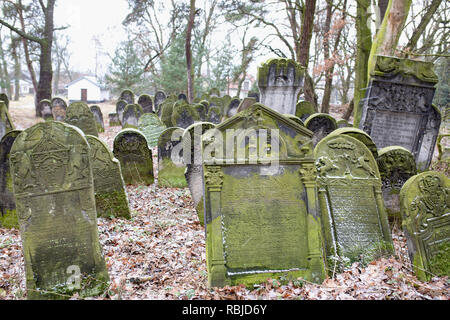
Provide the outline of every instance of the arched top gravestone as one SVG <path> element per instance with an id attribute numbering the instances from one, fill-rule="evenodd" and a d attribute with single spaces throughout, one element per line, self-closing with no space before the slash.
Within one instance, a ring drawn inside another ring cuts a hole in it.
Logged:
<path id="1" fill-rule="evenodd" d="M 154 98 L 155 112 L 159 110 L 160 105 L 163 103 L 166 98 L 166 94 L 162 91 L 157 91 L 155 94 Z"/>
<path id="2" fill-rule="evenodd" d="M 194 105 L 193 103 L 193 108 L 196 110 L 200 118 L 200 121 L 206 121 L 207 115 L 207 106 L 204 105 L 206 104 L 199 103 L 195 103 Z"/>
<path id="3" fill-rule="evenodd" d="M 51 108 L 54 120 L 59 121 L 64 121 L 66 114 L 67 104 L 64 99 L 63 99 L 59 97 L 53 97 L 51 101 Z"/>
<path id="4" fill-rule="evenodd" d="M 162 187 L 183 188 L 187 186 L 185 175 L 184 175 L 186 167 L 183 160 L 182 136 L 185 130 L 181 128 L 172 127 L 165 130 L 161 133 L 158 139 L 158 186 Z"/>
<path id="5" fill-rule="evenodd" d="M 303 121 L 298 117 L 294 115 L 289 114 L 285 114 L 284 116 L 304 127 L 305 127 L 305 125 Z"/>
<path id="6" fill-rule="evenodd" d="M 40 113 L 43 119 L 48 120 L 53 120 L 52 105 L 51 101 L 47 99 L 44 99 L 39 102 L 38 107 L 40 111 Z"/>
<path id="7" fill-rule="evenodd" d="M 158 141 L 159 135 L 167 128 L 161 121 L 156 114 L 150 113 L 145 113 L 139 118 L 138 125 L 138 129 L 143 133 L 147 140 L 149 147 L 154 147 L 158 145 Z"/>
<path id="8" fill-rule="evenodd" d="M 98 136 L 97 124 L 95 120 L 94 115 L 90 110 L 87 104 L 83 102 L 75 102 L 70 104 L 66 111 L 66 117 L 64 121 L 65 122 L 71 125 L 73 125 L 81 129 L 84 134 L 89 134 L 94 136 Z"/>
<path id="9" fill-rule="evenodd" d="M 221 122 L 222 118 L 222 109 L 219 107 L 215 106 L 211 106 L 209 109 L 207 117 L 207 122 L 212 122 L 210 123 L 218 124 Z"/>
<path id="10" fill-rule="evenodd" d="M 377 147 L 369 135 L 363 131 L 359 129 L 351 127 L 347 127 L 343 128 L 339 128 L 331 132 L 332 135 L 348 135 L 354 138 L 355 138 L 365 144 L 367 148 L 371 151 L 375 159 L 379 158 L 378 157 L 378 152 Z"/>
<path id="11" fill-rule="evenodd" d="M 123 113 L 122 120 L 122 128 L 132 128 L 137 129 L 138 127 L 138 123 L 140 116 L 144 113 L 142 108 L 140 105 L 136 104 L 128 104 L 125 108 Z"/>
<path id="12" fill-rule="evenodd" d="M 103 132 L 105 131 L 104 124 L 103 115 L 101 110 L 99 106 L 98 105 L 94 105 L 90 107 L 90 111 L 93 113 L 97 128 L 98 133 L 99 132 Z"/>
<path id="13" fill-rule="evenodd" d="M 146 94 L 144 94 L 139 96 L 137 103 L 138 104 L 142 107 L 143 111 L 143 113 L 151 113 L 154 111 L 153 106 L 153 102 L 152 97 Z"/>
<path id="14" fill-rule="evenodd" d="M 328 114 L 322 113 L 315 113 L 310 116 L 304 121 L 305 127 L 314 132 L 313 141 L 315 147 L 321 140 L 332 132 L 337 129 L 337 125 L 336 121 L 333 117 Z"/>
<path id="15" fill-rule="evenodd" d="M 392 243 L 390 231 L 381 193 L 381 180 L 376 161 L 371 152 L 362 142 L 348 135 L 330 135 L 320 141 L 314 150 L 314 154 L 318 176 L 319 198 L 322 215 L 322 222 L 324 226 L 326 247 L 328 256 L 338 256 L 355 257 L 383 243 L 387 243 L 389 247 Z"/>
<path id="16" fill-rule="evenodd" d="M 303 121 L 304 121 L 310 116 L 315 113 L 316 113 L 316 109 L 313 103 L 308 101 L 299 101 L 301 102 L 297 102 L 296 107 L 295 115 L 301 119 Z"/>
<path id="17" fill-rule="evenodd" d="M 121 93 L 118 100 L 122 100 L 126 101 L 127 104 L 134 104 L 135 102 L 135 96 L 134 94 L 131 90 L 127 89 L 126 89 L 121 92 Z"/>
<path id="18" fill-rule="evenodd" d="M 37 124 L 19 134 L 12 147 L 10 159 L 17 213 L 19 220 L 25 263 L 27 294 L 29 299 L 40 299 L 44 298 L 59 299 L 70 297 L 72 293 L 77 292 L 82 296 L 99 295 L 107 289 L 109 279 L 98 236 L 93 180 L 89 155 L 89 146 L 81 130 L 61 122 L 50 121 Z M 73 285 L 67 278 L 75 273 L 80 276 L 80 285 Z"/>
<path id="19" fill-rule="evenodd" d="M 119 100 L 116 104 L 116 112 L 118 115 L 120 123 L 122 124 L 123 118 L 123 113 L 128 103 L 124 100 Z"/>
<path id="20" fill-rule="evenodd" d="M 449 234 L 450 226 L 450 180 L 444 174 L 437 172 L 429 171 L 411 177 L 404 185 L 400 193 L 400 204 L 402 216 L 402 225 L 407 239 L 407 243 L 410 260 L 413 265 L 417 277 L 423 281 L 428 281 L 434 276 L 450 276 L 450 238 Z"/>
<path id="21" fill-rule="evenodd" d="M 183 101 L 179 101 L 179 102 L 174 104 L 172 114 L 171 116 L 172 126 L 177 127 L 186 128 L 195 122 L 200 120 L 200 117 L 195 108 L 191 105 Z"/>
<path id="22" fill-rule="evenodd" d="M 173 109 L 175 102 L 174 100 L 168 98 L 161 104 L 160 109 L 160 113 L 158 113 L 158 115 L 163 123 L 168 127 L 173 127 L 172 120 L 171 116 L 172 118 Z"/>

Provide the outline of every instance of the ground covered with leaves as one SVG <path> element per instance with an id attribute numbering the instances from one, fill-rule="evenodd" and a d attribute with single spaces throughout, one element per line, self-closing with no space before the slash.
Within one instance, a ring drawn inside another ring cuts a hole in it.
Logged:
<path id="1" fill-rule="evenodd" d="M 406 240 L 400 229 L 394 226 L 392 232 L 395 250 L 395 255 L 367 261 L 367 257 L 361 257 L 361 262 L 344 265 L 342 270 L 330 266 L 335 272 L 321 284 L 316 284 L 300 279 L 289 281 L 282 279 L 269 279 L 264 283 L 250 289 L 241 286 L 208 289 L 205 250 L 205 232 L 199 221 L 188 189 L 160 188 L 155 184 L 148 186 L 126 186 L 132 214 L 131 220 L 98 218 L 99 235 L 111 281 L 108 290 L 101 296 L 93 299 L 180 299 L 184 300 L 195 299 L 209 300 L 214 299 L 237 300 L 251 299 L 366 300 L 448 300 L 450 296 L 450 283 L 448 277 L 435 277 L 429 282 L 421 282 L 413 274 L 407 253 Z M 0 299 L 25 299 L 26 295 L 24 262 L 19 231 L 0 228 Z M 36 122 L 30 113 L 17 109 L 13 105 L 11 112 L 14 122 L 19 129 L 23 129 Z M 105 119 L 106 132 L 99 135 L 111 148 L 115 134 L 120 131 L 119 127 L 109 127 L 107 123 L 107 115 L 113 107 L 109 105 L 101 105 Z M 156 147 L 153 151 L 155 177 L 157 174 Z"/>

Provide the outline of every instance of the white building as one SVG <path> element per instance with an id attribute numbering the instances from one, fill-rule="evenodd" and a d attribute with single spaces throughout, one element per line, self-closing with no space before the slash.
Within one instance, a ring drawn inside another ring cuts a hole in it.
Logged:
<path id="1" fill-rule="evenodd" d="M 66 85 L 67 93 L 69 102 L 79 101 L 83 101 L 87 103 L 95 103 L 102 102 L 109 99 L 109 91 L 103 90 L 94 77 L 84 76 Z"/>

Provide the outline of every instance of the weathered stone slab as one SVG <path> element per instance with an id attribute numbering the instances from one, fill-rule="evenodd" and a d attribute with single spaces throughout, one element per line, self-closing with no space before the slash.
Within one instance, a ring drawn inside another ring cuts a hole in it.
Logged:
<path id="1" fill-rule="evenodd" d="M 332 132 L 337 129 L 337 125 L 336 121 L 333 117 L 328 114 L 320 113 L 315 113 L 310 116 L 304 121 L 305 127 L 314 132 L 313 141 L 313 145 L 316 146 L 321 140 Z"/>
<path id="2" fill-rule="evenodd" d="M 134 104 L 135 102 L 135 96 L 134 94 L 131 90 L 127 89 L 126 89 L 121 92 L 121 93 L 118 100 L 122 100 L 126 101 L 127 104 Z"/>
<path id="3" fill-rule="evenodd" d="M 109 125 L 110 127 L 117 126 L 121 126 L 121 124 L 119 119 L 119 115 L 116 113 L 110 113 L 108 114 L 109 118 Z"/>
<path id="4" fill-rule="evenodd" d="M 151 96 L 147 95 L 148 94 L 144 94 L 139 96 L 137 103 L 138 104 L 142 107 L 143 111 L 143 113 L 150 113 L 154 112 L 153 106 L 153 102 Z"/>
<path id="5" fill-rule="evenodd" d="M 12 147 L 10 159 L 17 213 L 19 220 L 25 263 L 27 294 L 28 299 L 67 299 L 76 291 L 81 297 L 99 295 L 107 289 L 109 278 L 98 237 L 93 180 L 89 155 L 89 146 L 81 130 L 61 122 L 47 121 L 36 125 L 23 131 L 16 139 Z"/>
<path id="6" fill-rule="evenodd" d="M 296 108 L 295 115 L 301 119 L 302 121 L 306 121 L 307 118 L 317 112 L 313 103 L 308 101 L 301 101 L 296 104 Z"/>
<path id="7" fill-rule="evenodd" d="M 177 103 L 175 103 L 173 107 L 173 111 L 171 116 L 172 126 L 175 127 L 186 128 L 193 124 L 196 121 L 200 121 L 200 117 L 195 108 L 191 105 L 187 103 L 182 100 Z"/>
<path id="8" fill-rule="evenodd" d="M 348 135 L 330 135 L 319 142 L 314 151 L 318 174 L 319 198 L 322 215 L 322 223 L 324 227 L 327 257 L 344 256 L 354 260 L 377 246 L 391 248 L 392 244 L 389 226 L 381 191 L 381 181 L 376 161 L 368 148 L 360 141 Z"/>
<path id="9" fill-rule="evenodd" d="M 6 103 L 2 101 L 0 101 L 0 139 L 7 133 L 12 130 L 14 130 L 14 127 L 11 116 L 10 116 Z"/>
<path id="10" fill-rule="evenodd" d="M 243 99 L 238 107 L 237 112 L 238 113 L 249 108 L 256 103 L 256 100 L 257 99 L 248 97 Z"/>
<path id="11" fill-rule="evenodd" d="M 211 136 L 206 132 L 203 137 L 204 175 L 204 187 L 208 281 L 209 286 L 219 286 L 241 284 L 250 285 L 280 276 L 288 279 L 301 277 L 310 281 L 321 282 L 325 275 L 320 219 L 316 214 L 316 189 L 314 163 L 311 142 L 312 132 L 267 107 L 260 104 L 254 105 L 217 126 L 215 135 Z M 236 146 L 235 150 L 227 150 L 227 146 Z"/>
<path id="12" fill-rule="evenodd" d="M 57 121 L 64 121 L 66 114 L 67 104 L 64 99 L 63 99 L 59 97 L 53 97 L 51 101 L 51 108 L 53 116 L 53 119 Z"/>
<path id="13" fill-rule="evenodd" d="M 8 131 L 8 133 L 0 139 L 0 215 L 0 227 L 7 228 L 14 228 L 19 229 L 18 217 L 17 218 L 15 201 L 9 160 L 10 156 L 10 151 L 15 140 L 22 131 L 18 130 Z"/>
<path id="14" fill-rule="evenodd" d="M 211 106 L 209 109 L 207 117 L 207 122 L 210 122 L 214 124 L 218 124 L 221 122 L 222 118 L 222 109 L 219 107 L 215 106 Z"/>
<path id="15" fill-rule="evenodd" d="M 301 89 L 303 85 L 304 68 L 293 60 L 280 58 L 278 59 L 271 59 L 261 65 L 258 69 L 258 86 L 261 97 L 261 103 L 268 106 L 282 114 L 296 114 L 296 103 Z"/>
<path id="16" fill-rule="evenodd" d="M 138 127 L 138 123 L 140 116 L 144 113 L 142 108 L 140 105 L 136 104 L 130 104 L 125 107 L 123 114 L 122 123 L 122 127 L 123 129 L 128 128 L 132 128 L 137 129 Z"/>
<path id="17" fill-rule="evenodd" d="M 163 131 L 159 137 L 158 142 L 158 186 L 162 187 L 183 188 L 187 186 L 185 174 L 186 167 L 183 160 L 182 137 L 185 129 L 172 127 Z"/>
<path id="18" fill-rule="evenodd" d="M 126 192 L 121 172 L 120 162 L 114 156 L 103 141 L 96 137 L 88 135 L 86 137 L 90 147 L 90 158 L 94 182 L 94 186 L 96 209 L 98 217 L 113 217 L 130 218 L 131 216 Z"/>
<path id="19" fill-rule="evenodd" d="M 155 93 L 154 102 L 155 108 L 155 112 L 159 111 L 161 105 L 164 101 L 166 98 L 166 94 L 162 91 L 158 91 Z"/>
<path id="20" fill-rule="evenodd" d="M 413 265 L 416 276 L 423 281 L 428 281 L 434 276 L 450 276 L 450 181 L 444 174 L 436 172 L 428 171 L 411 177 L 404 185 L 400 193 L 400 202 L 402 217 L 402 224 L 404 232 L 406 236 L 410 260 Z"/>
<path id="21" fill-rule="evenodd" d="M 172 122 L 172 118 L 173 108 L 175 103 L 176 102 L 171 99 L 168 98 L 161 104 L 160 109 L 161 112 L 158 115 L 163 123 L 168 127 L 172 127 L 173 126 Z"/>
<path id="22" fill-rule="evenodd" d="M 40 111 L 40 113 L 43 119 L 48 120 L 54 120 L 52 110 L 52 105 L 51 101 L 47 99 L 44 99 L 39 102 L 38 107 Z"/>
<path id="23" fill-rule="evenodd" d="M 379 158 L 378 157 L 378 152 L 377 147 L 369 135 L 363 131 L 359 129 L 352 127 L 346 127 L 344 128 L 340 128 L 335 130 L 330 134 L 335 135 L 348 135 L 362 142 L 371 152 L 375 159 Z"/>
<path id="24" fill-rule="evenodd" d="M 200 121 L 206 121 L 208 114 L 208 106 L 204 105 L 206 104 L 199 103 L 195 103 L 194 105 L 193 103 L 193 107 L 197 112 L 200 118 Z"/>
<path id="25" fill-rule="evenodd" d="M 122 124 L 123 118 L 123 113 L 125 109 L 126 105 L 127 107 L 127 102 L 124 100 L 119 100 L 116 104 L 116 112 L 118 115 L 120 123 Z"/>
<path id="26" fill-rule="evenodd" d="M 399 219 L 401 220 L 400 213 L 400 200 L 399 196 L 401 188 L 409 178 L 417 174 L 416 164 L 413 155 L 405 148 L 397 146 L 388 147 L 382 148 L 378 153 L 377 163 L 382 181 L 382 189 L 385 207 L 390 220 Z"/>
<path id="27" fill-rule="evenodd" d="M 158 145 L 158 141 L 160 134 L 167 128 L 161 121 L 156 114 L 150 113 L 145 113 L 139 118 L 138 125 L 138 129 L 143 133 L 147 140 L 149 147 L 154 147 Z"/>
<path id="28" fill-rule="evenodd" d="M 226 111 L 226 117 L 229 118 L 235 115 L 238 111 L 239 106 L 241 102 L 241 100 L 237 98 L 233 98 L 230 102 Z M 256 103 L 256 98 L 255 101 Z M 254 98 L 253 96 L 252 98 Z"/>
<path id="29" fill-rule="evenodd" d="M 371 75 L 365 98 L 361 100 L 359 110 L 355 117 L 355 124 L 359 124 L 359 128 L 365 131 L 371 136 L 378 148 L 382 148 L 394 145 L 403 147 L 409 150 L 414 156 L 419 170 L 426 170 L 429 166 L 432 158 L 441 121 L 440 113 L 432 104 L 435 89 L 434 87 L 438 80 L 432 69 L 432 63 L 384 56 L 376 56 L 376 68 Z"/>
<path id="30" fill-rule="evenodd" d="M 97 130 L 99 133 L 105 131 L 103 117 L 102 111 L 98 105 L 94 105 L 90 107 L 90 111 L 93 113 L 97 128 Z"/>
<path id="31" fill-rule="evenodd" d="M 98 136 L 97 125 L 95 120 L 94 115 L 90 110 L 88 105 L 83 102 L 75 102 L 70 104 L 66 111 L 66 117 L 64 121 L 65 122 L 71 125 L 73 125 L 81 129 L 84 134 L 90 134 L 88 135 Z"/>
<path id="32" fill-rule="evenodd" d="M 136 184 L 151 185 L 154 181 L 153 166 L 152 151 L 148 148 L 148 144 L 144 135 L 139 130 L 133 129 L 124 129 L 115 137 L 113 147 L 113 155 L 120 161 L 123 179 L 125 183 L 129 185 Z"/>

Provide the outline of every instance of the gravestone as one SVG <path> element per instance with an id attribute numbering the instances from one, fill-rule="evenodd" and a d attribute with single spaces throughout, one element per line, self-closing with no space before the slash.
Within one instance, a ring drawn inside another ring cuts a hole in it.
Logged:
<path id="1" fill-rule="evenodd" d="M 118 114 L 116 113 L 110 113 L 108 114 L 109 118 L 109 125 L 110 127 L 117 126 L 121 126 L 121 125 Z"/>
<path id="2" fill-rule="evenodd" d="M 173 127 L 172 120 L 171 116 L 172 118 L 173 109 L 175 102 L 171 99 L 166 99 L 162 104 L 160 110 L 161 110 L 161 114 L 159 115 L 161 120 L 166 126 L 167 127 Z"/>
<path id="3" fill-rule="evenodd" d="M 76 291 L 82 297 L 99 295 L 107 291 L 109 278 L 98 236 L 93 180 L 89 155 L 89 146 L 81 130 L 61 122 L 49 121 L 36 124 L 19 134 L 12 146 L 10 160 L 17 214 L 19 220 L 25 264 L 27 295 L 28 299 L 67 299 Z"/>
<path id="4" fill-rule="evenodd" d="M 125 108 L 123 113 L 122 122 L 122 127 L 123 129 L 128 128 L 132 128 L 137 129 L 138 127 L 138 121 L 140 117 L 144 112 L 141 106 L 136 104 L 128 104 Z"/>
<path id="5" fill-rule="evenodd" d="M 247 97 L 242 100 L 238 107 L 237 112 L 238 113 L 249 108 L 256 103 L 256 99 L 255 98 L 251 98 Z"/>
<path id="6" fill-rule="evenodd" d="M 204 201 L 208 279 L 209 286 L 219 286 L 244 284 L 248 286 L 253 284 L 282 276 L 286 279 L 301 278 L 319 283 L 324 279 L 325 273 L 320 220 L 317 214 L 315 173 L 311 142 L 312 132 L 267 107 L 260 104 L 254 104 L 249 108 L 222 123 L 216 127 L 216 134 L 210 137 L 206 132 L 203 138 Z"/>
<path id="7" fill-rule="evenodd" d="M 18 130 L 14 130 L 8 132 L 0 141 L 0 215 L 0 227 L 5 228 L 14 228 L 19 229 L 19 225 L 17 215 L 11 175 L 9 159 L 10 157 L 10 152 L 12 145 L 17 137 L 22 131 Z"/>
<path id="8" fill-rule="evenodd" d="M 371 75 L 365 98 L 361 100 L 359 109 L 356 114 L 354 123 L 371 136 L 378 148 L 383 148 L 389 146 L 402 146 L 411 152 L 414 156 L 419 170 L 426 170 L 431 162 L 441 121 L 440 112 L 432 103 L 435 90 L 434 86 L 439 81 L 433 70 L 433 64 L 429 62 L 416 61 L 384 56 L 376 56 L 376 66 Z"/>
<path id="9" fill-rule="evenodd" d="M 344 256 L 351 259 L 359 257 L 370 250 L 379 247 L 390 247 L 392 243 L 388 221 L 383 202 L 381 187 L 381 181 L 376 161 L 368 148 L 360 141 L 348 135 L 331 135 L 321 140 L 315 148 L 314 153 L 318 175 L 318 192 L 324 230 L 327 256 Z"/>
<path id="10" fill-rule="evenodd" d="M 102 111 L 98 105 L 94 105 L 90 107 L 90 111 L 93 113 L 97 128 L 97 130 L 100 134 L 100 132 L 105 132 L 103 117 Z"/>
<path id="11" fill-rule="evenodd" d="M 150 113 L 154 112 L 153 107 L 153 103 L 152 99 L 149 95 L 145 94 L 139 96 L 137 103 L 138 104 L 142 107 L 143 111 L 143 113 Z"/>
<path id="12" fill-rule="evenodd" d="M 382 189 L 384 201 L 389 220 L 393 220 L 396 218 L 400 218 L 400 201 L 399 196 L 401 188 L 409 178 L 417 174 L 416 166 L 413 155 L 405 148 L 397 146 L 393 146 L 382 148 L 378 153 L 377 163 L 382 181 Z"/>
<path id="13" fill-rule="evenodd" d="M 187 102 L 187 97 L 184 93 L 180 93 L 178 96 L 178 100 L 183 100 Z"/>
<path id="14" fill-rule="evenodd" d="M 0 101 L 3 101 L 5 104 L 7 109 L 9 109 L 9 99 L 7 94 L 5 93 L 0 93 Z"/>
<path id="15" fill-rule="evenodd" d="M 64 99 L 63 99 L 59 97 L 53 97 L 51 101 L 51 108 L 53 116 L 54 121 L 64 121 L 66 114 L 67 104 Z"/>
<path id="16" fill-rule="evenodd" d="M 209 109 L 207 117 L 207 122 L 212 122 L 210 123 L 218 124 L 221 122 L 222 116 L 222 109 L 219 107 L 213 106 L 209 108 Z"/>
<path id="17" fill-rule="evenodd" d="M 12 130 L 14 130 L 14 127 L 11 116 L 10 116 L 6 103 L 2 101 L 0 101 L 0 139 L 7 133 Z"/>
<path id="18" fill-rule="evenodd" d="M 113 155 L 105 143 L 98 138 L 90 135 L 85 135 L 90 147 L 90 158 L 94 183 L 95 200 L 96 206 L 97 217 L 113 217 L 130 218 L 130 212 L 127 195 L 125 189 L 124 182 L 122 177 L 120 163 Z"/>
<path id="19" fill-rule="evenodd" d="M 354 138 L 355 138 L 365 144 L 365 145 L 372 153 L 375 159 L 379 158 L 378 157 L 378 152 L 377 147 L 369 135 L 363 131 L 359 129 L 352 127 L 348 127 L 344 128 L 340 128 L 335 130 L 330 134 L 335 135 L 348 135 Z"/>
<path id="20" fill-rule="evenodd" d="M 237 98 L 233 98 L 229 104 L 227 109 L 226 112 L 226 116 L 229 118 L 233 116 L 237 113 L 238 108 L 241 102 L 241 100 Z"/>
<path id="21" fill-rule="evenodd" d="M 66 117 L 64 121 L 65 122 L 71 125 L 73 125 L 81 129 L 85 135 L 90 134 L 88 135 L 98 136 L 97 125 L 95 120 L 94 115 L 90 110 L 88 105 L 84 102 L 75 102 L 70 104 L 66 111 Z"/>
<path id="22" fill-rule="evenodd" d="M 313 114 L 317 112 L 313 103 L 308 101 L 301 101 L 296 104 L 296 108 L 295 115 L 301 119 L 302 121 L 306 121 L 307 118 Z"/>
<path id="23" fill-rule="evenodd" d="M 337 124 L 338 128 L 354 127 L 353 126 L 353 125 L 346 120 L 344 119 L 339 119 L 341 120 L 337 120 Z"/>
<path id="24" fill-rule="evenodd" d="M 253 92 L 249 92 L 247 96 L 251 98 L 255 98 L 256 102 L 260 102 L 260 97 L 259 93 Z"/>
<path id="25" fill-rule="evenodd" d="M 152 152 L 149 148 L 145 137 L 139 130 L 133 129 L 124 129 L 115 137 L 113 145 L 113 155 L 120 161 L 123 179 L 127 185 L 135 185 L 137 184 L 150 185 L 154 183 L 153 167 Z"/>
<path id="26" fill-rule="evenodd" d="M 44 99 L 39 102 L 38 107 L 40 111 L 41 117 L 46 120 L 54 120 L 52 110 L 52 105 L 51 101 L 47 99 Z"/>
<path id="27" fill-rule="evenodd" d="M 193 106 L 197 112 L 200 118 L 200 121 L 206 121 L 207 117 L 207 111 L 208 113 L 207 106 L 204 105 L 206 104 L 199 103 L 195 103 Z"/>
<path id="28" fill-rule="evenodd" d="M 336 121 L 333 117 L 328 114 L 320 113 L 315 113 L 308 117 L 304 122 L 306 128 L 314 132 L 313 141 L 313 145 L 316 146 L 320 140 L 321 140 L 332 132 L 337 129 L 337 125 Z"/>
<path id="29" fill-rule="evenodd" d="M 162 91 L 158 91 L 155 93 L 154 102 L 155 108 L 155 112 L 158 111 L 161 105 L 164 101 L 166 98 L 166 94 Z"/>
<path id="30" fill-rule="evenodd" d="M 450 180 L 444 174 L 437 172 L 429 171 L 411 177 L 404 185 L 400 193 L 400 204 L 402 216 L 402 222 L 403 230 L 407 239 L 407 243 L 410 260 L 413 265 L 416 276 L 423 281 L 429 281 L 434 275 L 439 276 L 450 276 Z"/>
<path id="31" fill-rule="evenodd" d="M 200 121 L 200 117 L 196 110 L 193 106 L 189 104 L 184 101 L 180 101 L 174 104 L 172 113 L 171 118 L 171 122 L 173 127 L 187 128 L 196 121 Z"/>
<path id="32" fill-rule="evenodd" d="M 186 167 L 183 161 L 182 136 L 185 129 L 173 127 L 163 131 L 159 137 L 158 142 L 158 187 L 183 188 L 187 186 L 186 179 L 184 173 L 185 173 Z"/>
<path id="33" fill-rule="evenodd" d="M 305 125 L 302 120 L 298 117 L 294 115 L 289 114 L 285 114 L 284 116 L 295 122 L 301 126 L 305 127 Z"/>
<path id="34" fill-rule="evenodd" d="M 167 128 L 156 115 L 152 113 L 144 113 L 139 119 L 138 124 L 138 128 L 143 134 L 146 137 L 149 148 L 158 146 L 158 141 L 160 134 Z"/>
<path id="35" fill-rule="evenodd" d="M 122 124 L 123 118 L 123 113 L 125 109 L 126 105 L 127 107 L 127 102 L 124 100 L 119 100 L 116 104 L 116 112 L 118 115 L 120 123 Z"/>
<path id="36" fill-rule="evenodd" d="M 118 101 L 123 100 L 128 104 L 134 104 L 135 102 L 135 98 L 134 94 L 131 90 L 127 89 L 125 90 L 123 90 L 120 95 Z"/>
<path id="37" fill-rule="evenodd" d="M 260 95 L 261 103 L 268 106 L 282 114 L 296 114 L 296 104 L 298 96 L 303 86 L 304 67 L 292 60 L 280 58 L 278 59 L 270 59 L 259 67 L 257 78 Z"/>

